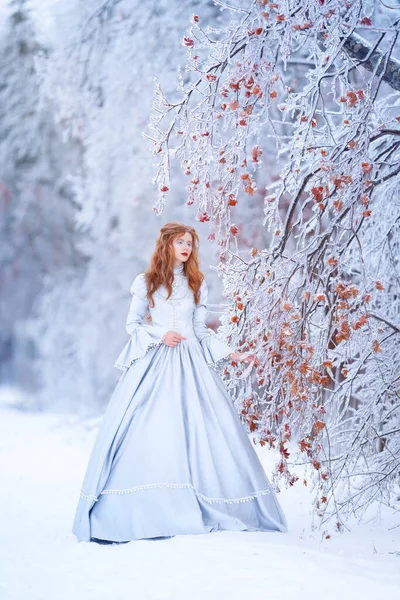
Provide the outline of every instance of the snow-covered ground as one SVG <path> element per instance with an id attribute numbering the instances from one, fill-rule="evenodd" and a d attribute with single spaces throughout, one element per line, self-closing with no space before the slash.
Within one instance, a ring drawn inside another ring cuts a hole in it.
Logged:
<path id="1" fill-rule="evenodd" d="M 281 492 L 279 498 L 288 519 L 290 530 L 287 534 L 255 532 L 220 532 L 203 535 L 190 535 L 161 540 L 142 540 L 120 545 L 107 546 L 77 541 L 71 532 L 72 521 L 87 461 L 96 433 L 98 420 L 83 424 L 76 418 L 54 415 L 21 412 L 11 405 L 19 402 L 6 390 L 0 397 L 0 599 L 5 600 L 167 600 L 200 600 L 256 598 L 262 600 L 321 600 L 346 600 L 352 598 L 367 600 L 398 600 L 400 596 L 400 518 L 354 526 L 351 531 L 343 534 L 333 533 L 331 539 L 322 539 L 321 532 L 312 533 L 310 527 L 310 499 L 306 488 L 299 486 Z M 256 448 L 269 474 L 275 457 L 269 450 Z"/>

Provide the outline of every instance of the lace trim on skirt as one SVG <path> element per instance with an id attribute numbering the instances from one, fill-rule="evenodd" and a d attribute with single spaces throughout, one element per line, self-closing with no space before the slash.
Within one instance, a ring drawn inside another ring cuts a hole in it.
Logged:
<path id="1" fill-rule="evenodd" d="M 164 487 L 180 489 L 188 488 L 193 490 L 197 496 L 210 503 L 236 503 L 250 501 L 262 495 L 266 495 L 271 493 L 271 488 L 255 492 L 247 496 L 240 498 L 229 499 L 225 498 L 212 498 L 198 492 L 192 484 L 181 484 L 159 483 L 157 484 L 152 484 L 139 486 L 132 488 L 124 489 L 120 490 L 108 489 L 103 490 L 99 495 L 108 494 L 125 494 L 132 493 L 143 490 Z M 93 495 L 85 494 L 81 489 L 81 498 L 97 501 L 99 498 Z"/>

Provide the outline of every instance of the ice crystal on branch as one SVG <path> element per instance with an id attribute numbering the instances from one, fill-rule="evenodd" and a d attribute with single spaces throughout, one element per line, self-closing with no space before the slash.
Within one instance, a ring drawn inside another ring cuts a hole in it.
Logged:
<path id="1" fill-rule="evenodd" d="M 400 370 L 399 265 L 400 204 L 399 199 L 400 143 L 398 34 L 399 24 L 382 4 L 377 12 L 374 2 L 327 0 L 284 1 L 274 3 L 260 0 L 240 3 L 238 7 L 216 1 L 230 17 L 228 26 L 202 28 L 200 14 L 182 39 L 188 53 L 185 84 L 180 80 L 181 101 L 172 105 L 157 90 L 151 127 L 159 161 L 155 180 L 161 192 L 156 208 L 161 211 L 166 200 L 171 155 L 177 156 L 187 176 L 187 204 L 194 207 L 199 221 L 209 221 L 215 241 L 221 246 L 220 267 L 226 296 L 232 300 L 221 327 L 233 344 L 243 351 L 255 352 L 260 362 L 255 372 L 233 364 L 225 373 L 235 391 L 240 413 L 258 443 L 279 449 L 281 457 L 275 472 L 291 486 L 297 480 L 288 443 L 296 442 L 301 460 L 308 462 L 316 492 L 315 509 L 322 521 L 333 513 L 339 525 L 348 510 L 360 514 L 377 498 L 391 504 L 391 492 L 398 481 L 400 454 L 399 374 Z M 239 243 L 246 229 L 238 224 L 262 186 L 264 200 L 265 247 L 248 249 Z"/>

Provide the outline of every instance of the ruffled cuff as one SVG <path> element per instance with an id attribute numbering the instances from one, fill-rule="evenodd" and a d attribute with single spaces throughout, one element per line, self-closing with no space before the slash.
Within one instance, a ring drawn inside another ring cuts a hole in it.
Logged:
<path id="1" fill-rule="evenodd" d="M 230 346 L 220 340 L 217 335 L 213 332 L 205 337 L 200 341 L 206 361 L 208 366 L 214 368 L 218 368 L 224 361 L 228 361 L 232 358 L 230 356 L 234 351 Z"/>
<path id="2" fill-rule="evenodd" d="M 154 326 L 141 325 L 134 330 L 129 340 L 118 357 L 114 364 L 114 367 L 126 371 L 134 363 L 145 356 L 150 350 L 153 350 L 164 343 L 164 338 L 167 332 L 167 330 Z"/>

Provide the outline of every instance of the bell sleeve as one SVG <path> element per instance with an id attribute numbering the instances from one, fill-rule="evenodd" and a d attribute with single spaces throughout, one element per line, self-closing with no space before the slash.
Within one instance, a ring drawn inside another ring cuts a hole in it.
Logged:
<path id="1" fill-rule="evenodd" d="M 126 370 L 135 362 L 146 355 L 148 351 L 152 350 L 163 344 L 164 337 L 168 330 L 148 323 L 144 322 L 144 318 L 148 309 L 149 303 L 146 295 L 147 291 L 146 282 L 144 273 L 140 273 L 133 282 L 130 288 L 132 296 L 131 302 L 125 325 L 127 333 L 131 336 L 129 340 L 113 365 L 120 370 Z"/>
<path id="2" fill-rule="evenodd" d="M 214 331 L 206 326 L 206 318 L 208 298 L 208 288 L 204 279 L 200 289 L 200 302 L 194 310 L 193 319 L 193 325 L 195 334 L 200 342 L 208 366 L 213 367 L 219 366 L 222 362 L 231 358 L 230 354 L 236 351 L 223 341 L 222 341 Z"/>

